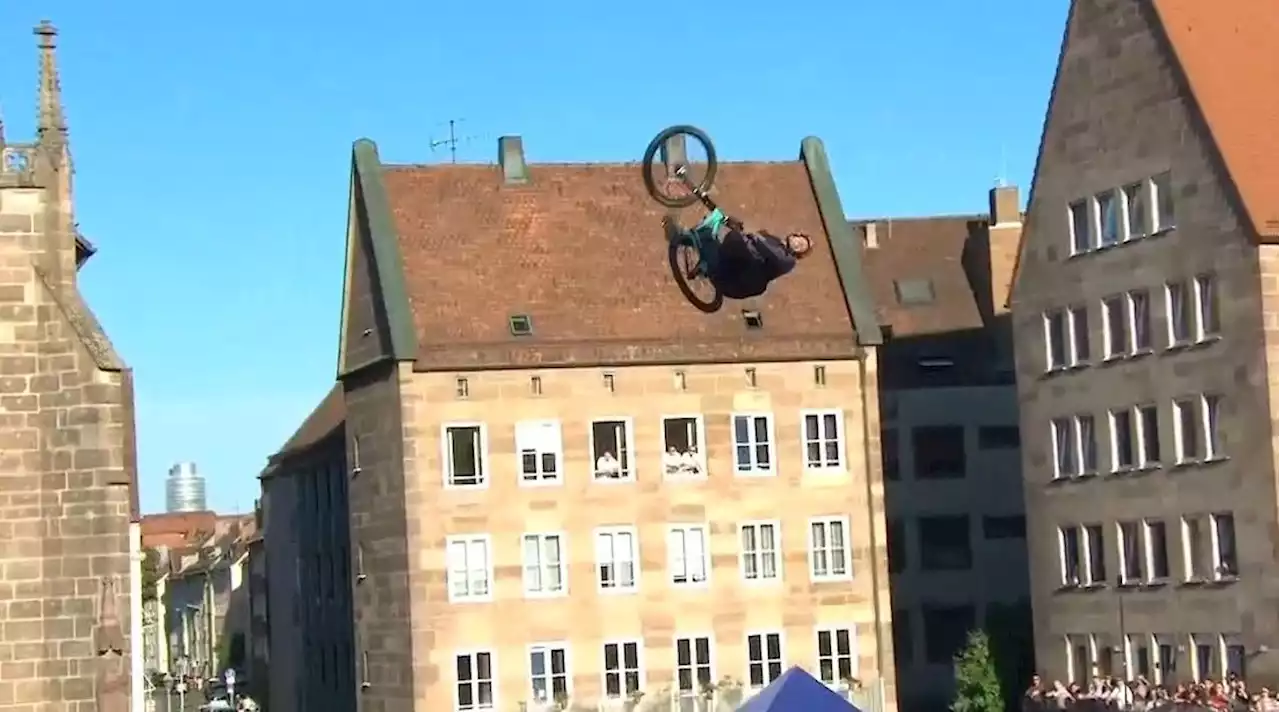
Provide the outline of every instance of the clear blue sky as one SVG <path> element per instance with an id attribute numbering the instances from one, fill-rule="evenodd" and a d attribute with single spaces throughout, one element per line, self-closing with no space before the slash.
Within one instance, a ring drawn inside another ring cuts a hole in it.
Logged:
<path id="1" fill-rule="evenodd" d="M 465 117 L 462 159 L 492 161 L 499 134 L 522 134 L 531 161 L 634 160 L 657 129 L 679 121 L 705 127 L 726 159 L 792 159 L 806 134 L 824 139 L 846 209 L 852 217 L 985 211 L 986 193 L 1000 173 L 1021 186 L 1028 185 L 1068 2 L 1016 0 L 869 2 L 858 0 L 707 0 L 687 4 L 588 0 L 421 2 L 416 1 L 228 0 L 208 5 L 156 0 L 0 2 L 0 100 L 11 141 L 32 135 L 37 62 L 31 28 L 45 16 L 58 25 L 62 83 L 76 164 L 77 218 L 100 251 L 82 273 L 83 288 L 120 352 L 136 370 L 142 501 L 147 512 L 163 508 L 163 479 L 170 462 L 196 460 L 209 479 L 211 507 L 248 509 L 258 492 L 255 475 L 334 382 L 350 143 L 363 135 L 378 141 L 384 160 L 427 163 L 445 157 L 428 149 L 449 118 Z"/>

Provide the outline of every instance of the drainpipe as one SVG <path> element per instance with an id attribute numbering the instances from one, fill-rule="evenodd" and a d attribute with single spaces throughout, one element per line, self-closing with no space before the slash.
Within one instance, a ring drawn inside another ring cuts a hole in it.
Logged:
<path id="1" fill-rule="evenodd" d="M 141 545 L 141 527 L 139 522 L 131 522 L 129 526 L 129 550 L 130 556 L 129 581 L 130 619 L 129 644 L 131 664 L 131 685 L 130 706 L 131 712 L 144 712 L 144 667 L 145 663 L 144 650 L 142 588 L 142 565 L 144 556 Z"/>
<path id="2" fill-rule="evenodd" d="M 859 389 L 861 394 L 861 417 L 863 440 L 863 454 L 868 476 L 864 477 L 869 517 L 868 516 L 869 541 L 872 554 L 870 567 L 873 592 L 872 598 L 873 612 L 876 628 L 876 641 L 875 658 L 877 670 L 881 678 L 880 695 L 884 695 L 885 660 L 884 644 L 880 627 L 883 621 L 883 614 L 879 594 L 881 589 L 878 565 L 874 558 L 878 543 L 875 526 L 875 518 L 873 492 L 873 483 L 870 475 L 874 470 L 873 452 L 870 444 L 873 435 L 870 425 L 871 408 L 867 394 L 868 376 L 866 362 L 869 353 L 865 348 L 861 348 L 857 359 L 858 363 Z"/>

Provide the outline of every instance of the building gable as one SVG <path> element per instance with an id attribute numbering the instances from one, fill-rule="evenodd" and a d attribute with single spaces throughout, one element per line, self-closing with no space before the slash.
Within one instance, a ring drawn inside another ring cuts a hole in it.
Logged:
<path id="1" fill-rule="evenodd" d="M 1027 209 L 1027 222 L 1011 289 L 1011 302 L 1018 302 L 1040 291 L 1043 280 L 1056 278 L 1072 253 L 1069 204 L 1171 171 L 1174 190 L 1185 190 L 1190 173 L 1202 170 L 1204 150 L 1213 150 L 1201 141 L 1202 132 L 1150 5 L 1145 0 L 1074 0 L 1070 9 L 1042 133 Z M 1177 146 L 1193 146 L 1193 151 L 1170 149 Z"/>
<path id="2" fill-rule="evenodd" d="M 398 251 L 398 242 L 388 216 L 380 165 L 372 142 L 360 140 L 353 147 L 340 338 L 338 372 L 339 378 L 385 359 L 410 360 L 416 347 L 403 286 L 403 269 Z"/>

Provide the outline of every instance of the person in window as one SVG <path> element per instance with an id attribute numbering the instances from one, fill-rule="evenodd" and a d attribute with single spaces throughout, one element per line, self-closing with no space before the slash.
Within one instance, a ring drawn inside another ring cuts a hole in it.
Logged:
<path id="1" fill-rule="evenodd" d="M 621 475 L 621 468 L 620 463 L 611 451 L 606 450 L 596 461 L 596 476 L 600 478 L 619 478 Z"/>
<path id="2" fill-rule="evenodd" d="M 1030 684 L 1023 694 L 1021 707 L 1024 712 L 1043 712 L 1045 701 L 1045 692 L 1042 679 L 1038 674 L 1032 676 Z"/>
<path id="3" fill-rule="evenodd" d="M 663 463 L 664 471 L 669 475 L 674 475 L 679 473 L 682 465 L 682 456 L 679 450 L 672 444 L 663 456 Z"/>
<path id="4" fill-rule="evenodd" d="M 696 447 L 691 447 L 686 451 L 681 453 L 679 467 L 681 474 L 692 476 L 700 476 L 702 471 L 701 461 Z"/>

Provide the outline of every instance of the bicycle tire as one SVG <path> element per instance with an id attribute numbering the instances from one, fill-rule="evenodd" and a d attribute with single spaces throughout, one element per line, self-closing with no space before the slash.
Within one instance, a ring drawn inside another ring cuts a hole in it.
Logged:
<path id="1" fill-rule="evenodd" d="M 697 256 L 697 247 L 685 239 L 676 239 L 670 241 L 668 245 L 668 261 L 671 272 L 679 290 L 687 302 L 700 311 L 708 314 L 717 312 L 723 307 L 724 297 L 711 279 L 705 276 L 692 276 L 686 270 L 685 266 L 681 264 L 680 256 L 682 247 L 687 249 Z M 695 288 L 695 284 L 704 284 L 712 290 L 712 295 L 709 300 L 702 297 Z"/>
<path id="2" fill-rule="evenodd" d="M 702 130 L 691 125 L 673 125 L 659 132 L 650 142 L 643 155 L 642 169 L 643 179 L 646 189 L 652 198 L 663 206 L 670 208 L 684 208 L 699 202 L 698 192 L 705 193 L 709 192 L 714 183 L 718 167 L 718 163 L 714 147 L 708 135 Z M 654 160 L 668 140 L 677 135 L 691 137 L 703 146 L 706 156 L 706 170 L 695 191 L 686 196 L 677 198 L 666 194 L 658 188 L 657 178 L 654 174 Z"/>

